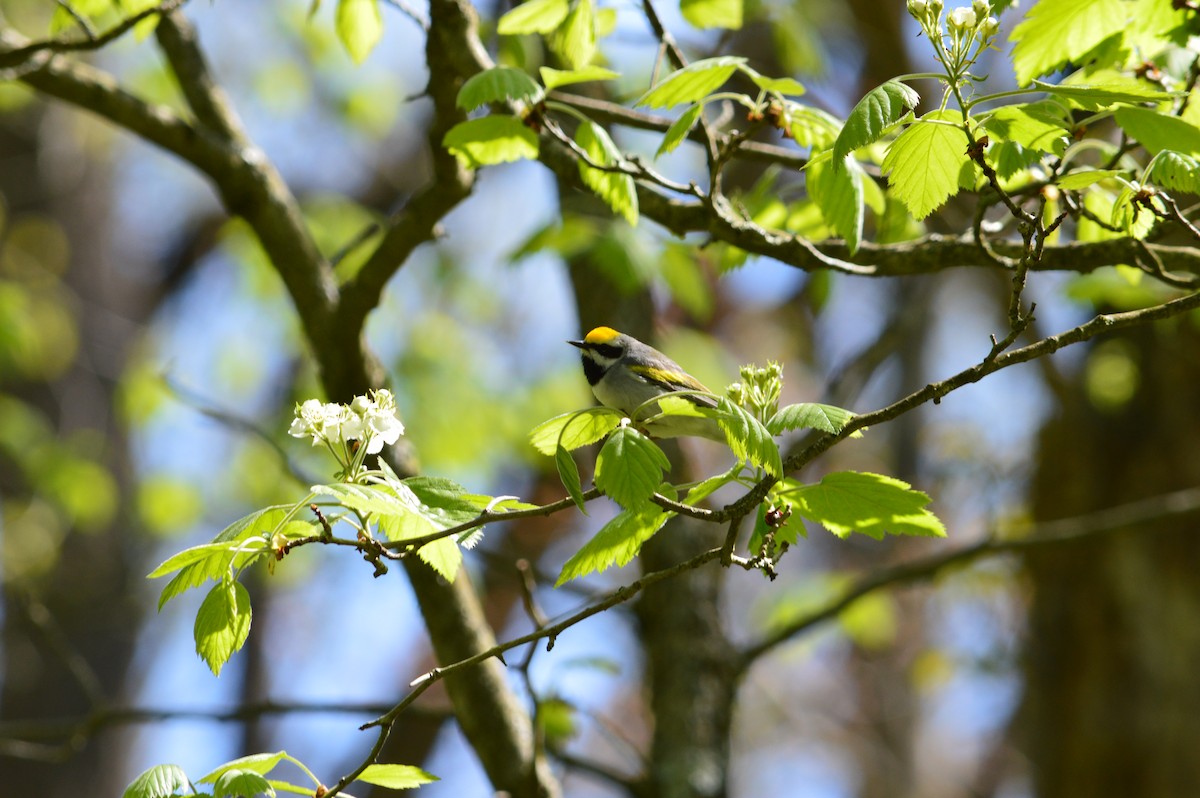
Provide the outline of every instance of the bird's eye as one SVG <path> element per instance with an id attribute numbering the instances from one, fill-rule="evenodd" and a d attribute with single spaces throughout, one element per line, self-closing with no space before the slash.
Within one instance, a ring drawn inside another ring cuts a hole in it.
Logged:
<path id="1" fill-rule="evenodd" d="M 615 344 L 600 344 L 595 347 L 595 351 L 600 355 L 606 358 L 613 359 L 619 359 L 623 354 L 623 348 Z"/>

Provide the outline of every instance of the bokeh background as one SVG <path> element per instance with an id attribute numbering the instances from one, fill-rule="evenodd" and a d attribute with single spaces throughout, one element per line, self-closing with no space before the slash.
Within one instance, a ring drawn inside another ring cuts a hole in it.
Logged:
<path id="1" fill-rule="evenodd" d="M 309 548 L 250 578 L 255 621 L 249 642 L 217 680 L 194 654 L 190 629 L 201 595 L 188 595 L 155 612 L 160 585 L 143 578 L 160 561 L 260 505 L 298 500 L 309 482 L 330 478 L 330 461 L 284 434 L 295 403 L 318 391 L 291 302 L 247 227 L 226 215 L 209 185 L 181 163 L 108 125 L 7 82 L 0 85 L 0 623 L 0 783 L 10 795 L 115 795 L 146 766 L 173 761 L 195 776 L 241 753 L 286 749 L 332 783 L 371 743 L 356 726 L 396 701 L 432 660 L 421 619 L 402 573 L 375 579 L 356 556 Z M 1182 754 L 1200 749 L 1200 587 L 1194 517 L 1168 517 L 1073 546 L 980 560 L 927 581 L 877 593 L 760 658 L 741 685 L 731 735 L 729 794 L 743 796 L 1174 795 L 1200 778 Z M 647 336 L 715 389 L 735 380 L 740 363 L 783 362 L 788 401 L 823 400 L 866 412 L 977 361 L 1006 327 L 1006 279 L 975 268 L 892 281 L 812 274 L 669 235 L 647 222 L 632 230 L 561 187 L 537 162 L 484 169 L 471 197 L 445 220 L 442 238 L 418 250 L 390 283 L 368 326 L 370 344 L 385 365 L 422 472 L 452 477 L 475 490 L 548 502 L 562 495 L 551 465 L 526 444 L 538 421 L 591 402 L 570 339 L 603 320 Z M 712 576 L 713 624 L 736 645 L 822 602 L 857 575 L 983 539 L 1010 524 L 1078 516 L 1200 485 L 1200 351 L 1195 318 L 1117 336 L 998 374 L 835 449 L 803 477 L 845 467 L 896 475 L 931 495 L 949 540 L 841 541 L 816 528 L 784 560 L 776 583 L 743 571 Z M 357 67 L 335 40 L 332 3 L 273 2 L 190 4 L 186 10 L 250 134 L 292 186 L 324 252 L 334 253 L 417 191 L 427 178 L 424 31 L 397 7 L 384 3 L 385 40 Z M 933 66 L 902 2 L 751 2 L 745 29 L 722 36 L 691 31 L 672 8 L 659 9 L 688 52 L 749 53 L 760 71 L 802 79 L 812 103 L 840 116 L 883 79 Z M 654 718 L 647 699 L 643 612 L 618 608 L 573 629 L 532 660 L 531 682 L 540 696 L 562 698 L 568 795 L 621 794 L 587 762 L 631 778 L 642 772 Z M 466 561 L 502 640 L 528 629 L 513 562 L 523 557 L 548 579 L 608 513 L 599 507 L 586 517 L 571 514 L 493 529 Z M 442 776 L 423 796 L 485 795 L 490 787 L 435 690 L 398 731 L 393 757 Z M 1046 274 L 1031 279 L 1039 333 L 1054 333 L 1104 309 L 1134 307 L 1154 291 L 1109 273 L 1083 278 Z M 126 37 L 88 58 L 155 102 L 182 103 L 151 38 Z M 634 5 L 618 4 L 618 30 L 601 46 L 626 96 L 637 96 L 652 72 L 656 44 Z M 634 565 L 535 596 L 552 618 L 633 577 Z M 41 36 L 53 3 L 4 1 L 4 24 Z M 725 469 L 729 453 L 703 443 L 683 447 L 695 473 Z M 970 207 L 952 205 L 928 221 L 926 231 L 958 234 L 971 224 Z M 686 146 L 662 163 L 678 179 L 696 178 L 704 163 Z M 766 201 L 787 202 L 800 194 L 794 174 L 767 175 Z M 529 58 L 486 32 L 504 7 L 481 3 L 486 41 L 511 60 Z M 1002 48 L 980 65 L 994 89 L 1012 82 Z M 653 154 L 655 137 L 620 131 L 621 146 Z M 762 166 L 741 166 L 734 179 L 748 190 L 765 177 Z"/>

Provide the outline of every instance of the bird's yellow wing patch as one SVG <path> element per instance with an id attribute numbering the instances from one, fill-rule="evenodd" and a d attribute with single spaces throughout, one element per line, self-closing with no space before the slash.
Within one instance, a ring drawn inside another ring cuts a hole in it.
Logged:
<path id="1" fill-rule="evenodd" d="M 695 390 L 708 392 L 707 388 L 701 383 L 682 371 L 676 371 L 666 370 L 649 366 L 633 365 L 629 369 L 646 380 L 656 383 L 672 390 Z"/>

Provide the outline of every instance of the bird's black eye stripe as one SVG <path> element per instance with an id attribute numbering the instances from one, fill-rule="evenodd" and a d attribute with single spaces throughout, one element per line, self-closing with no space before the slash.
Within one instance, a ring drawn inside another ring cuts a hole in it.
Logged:
<path id="1" fill-rule="evenodd" d="M 623 348 L 619 346 L 611 344 L 598 344 L 593 347 L 594 351 L 605 358 L 616 359 L 621 357 L 623 353 Z"/>

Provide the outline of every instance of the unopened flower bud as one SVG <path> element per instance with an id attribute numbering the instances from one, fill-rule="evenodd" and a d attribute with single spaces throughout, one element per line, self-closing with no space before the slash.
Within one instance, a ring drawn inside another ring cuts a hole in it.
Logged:
<path id="1" fill-rule="evenodd" d="M 980 24 L 979 31 L 980 38 L 985 39 L 991 38 L 998 32 L 999 24 L 998 20 L 994 17 L 988 17 Z"/>
<path id="2" fill-rule="evenodd" d="M 926 0 L 908 0 L 907 7 L 909 13 L 915 18 L 919 20 L 923 19 L 928 7 Z"/>
<path id="3" fill-rule="evenodd" d="M 943 8 L 943 0 L 927 0 L 927 5 L 930 12 L 933 17 L 937 17 L 941 12 Z"/>
<path id="4" fill-rule="evenodd" d="M 960 7 L 953 10 L 948 16 L 948 25 L 952 33 L 960 33 L 974 28 L 977 21 L 977 16 L 973 9 L 964 7 Z"/>
<path id="5" fill-rule="evenodd" d="M 991 6 L 988 0 L 973 0 L 972 6 L 977 18 L 985 18 L 989 16 L 991 12 Z"/>

